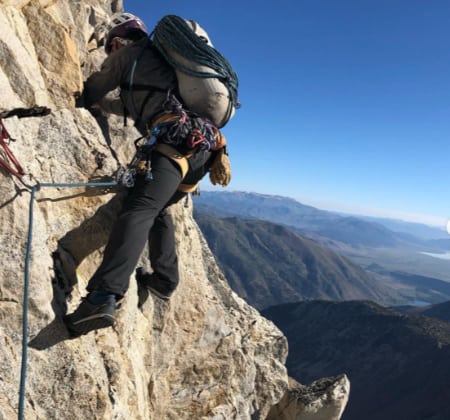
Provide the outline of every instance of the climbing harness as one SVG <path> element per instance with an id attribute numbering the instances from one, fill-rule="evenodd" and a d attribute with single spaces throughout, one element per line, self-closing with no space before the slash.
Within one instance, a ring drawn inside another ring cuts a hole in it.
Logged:
<path id="1" fill-rule="evenodd" d="M 197 150 L 204 150 L 208 151 L 220 149 L 226 145 L 226 139 L 209 120 L 192 115 L 185 110 L 179 100 L 169 91 L 165 102 L 163 106 L 164 112 L 153 120 L 151 125 L 149 137 L 140 137 L 135 141 L 136 151 L 135 155 L 126 168 L 120 168 L 116 176 L 117 183 L 131 189 L 134 185 L 137 174 L 144 176 L 147 183 L 153 179 L 151 169 L 151 156 L 153 151 L 157 151 L 174 161 L 180 168 L 183 179 L 187 172 L 189 167 L 187 159 L 193 155 Z M 196 185 L 188 186 L 182 184 L 179 189 L 184 192 L 190 192 L 196 189 Z M 180 146 L 188 151 L 184 154 L 180 153 L 176 148 Z M 142 140 L 146 140 L 143 146 L 139 144 Z"/>
<path id="2" fill-rule="evenodd" d="M 138 143 L 143 138 L 140 138 L 135 141 L 136 149 L 135 155 L 130 163 L 126 168 L 122 167 L 116 172 L 116 180 L 117 184 L 129 188 L 134 187 L 137 175 L 145 176 L 145 181 L 150 182 L 153 178 L 151 164 L 151 159 L 153 151 L 156 151 L 172 160 L 180 169 L 183 179 L 189 170 L 188 158 L 192 156 L 194 152 L 183 154 L 169 144 L 157 143 L 155 137 L 150 137 L 144 145 L 139 146 Z M 181 189 L 183 184 L 179 185 Z"/>
<path id="3" fill-rule="evenodd" d="M 214 124 L 209 120 L 198 116 L 186 110 L 177 98 L 169 91 L 167 95 L 167 99 L 163 106 L 166 112 L 153 122 L 153 131 L 156 138 L 161 144 L 169 144 L 175 146 L 183 146 L 193 151 L 199 150 L 206 151 L 216 151 L 226 146 L 226 138 Z"/>
<path id="4" fill-rule="evenodd" d="M 169 91 L 163 107 L 166 113 L 171 117 L 166 120 L 158 121 L 154 124 L 154 134 L 156 138 L 162 142 L 176 146 L 184 145 L 191 149 L 207 150 L 216 150 L 221 135 L 219 130 L 210 120 L 203 118 L 191 113 L 184 109 L 180 101 Z"/>

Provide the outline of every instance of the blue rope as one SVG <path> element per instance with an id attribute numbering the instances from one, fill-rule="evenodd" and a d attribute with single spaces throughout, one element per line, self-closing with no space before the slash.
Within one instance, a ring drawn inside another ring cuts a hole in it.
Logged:
<path id="1" fill-rule="evenodd" d="M 20 381 L 19 402 L 19 420 L 23 420 L 25 392 L 26 375 L 27 361 L 27 349 L 28 315 L 28 304 L 29 282 L 29 270 L 31 250 L 31 246 L 33 222 L 33 205 L 35 194 L 37 187 L 33 186 L 31 191 L 31 195 L 29 209 L 29 224 L 27 240 L 27 244 L 25 262 L 24 290 L 23 297 L 23 316 L 22 339 L 22 357 Z"/>
<path id="2" fill-rule="evenodd" d="M 38 191 L 41 187 L 53 187 L 57 188 L 74 187 L 111 187 L 116 186 L 119 184 L 115 181 L 110 181 L 112 182 L 103 182 L 81 183 L 40 183 L 36 185 Z"/>
<path id="3" fill-rule="evenodd" d="M 28 356 L 27 351 L 28 325 L 28 305 L 29 283 L 29 271 L 31 256 L 33 226 L 34 200 L 36 191 L 39 191 L 43 187 L 65 188 L 68 187 L 107 187 L 118 186 L 117 182 L 111 182 L 76 183 L 39 183 L 31 188 L 31 193 L 29 209 L 29 225 L 28 229 L 26 253 L 25 259 L 24 278 L 23 306 L 22 337 L 22 356 L 20 382 L 19 395 L 19 404 L 18 419 L 23 420 L 24 416 L 25 396 L 27 361 Z"/>

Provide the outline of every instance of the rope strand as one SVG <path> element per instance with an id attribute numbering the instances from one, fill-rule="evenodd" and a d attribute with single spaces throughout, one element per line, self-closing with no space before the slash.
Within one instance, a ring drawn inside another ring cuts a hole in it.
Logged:
<path id="1" fill-rule="evenodd" d="M 75 187 L 109 187 L 116 186 L 117 182 L 90 182 L 86 183 L 38 183 L 31 188 L 31 194 L 29 208 L 29 213 L 28 230 L 24 274 L 23 307 L 22 332 L 22 355 L 19 394 L 19 401 L 18 420 L 24 420 L 25 396 L 27 365 L 28 354 L 27 351 L 28 327 L 28 301 L 30 277 L 29 274 L 32 248 L 33 228 L 34 205 L 35 193 L 42 188 L 47 188 L 52 187 L 56 188 Z"/>
<path id="2" fill-rule="evenodd" d="M 225 57 L 213 47 L 207 44 L 201 37 L 197 36 L 184 19 L 175 15 L 168 15 L 163 18 L 156 27 L 154 33 L 153 42 L 155 46 L 172 66 L 181 71 L 195 77 L 208 78 L 217 78 L 221 80 L 228 89 L 231 101 L 235 108 L 239 108 L 238 95 L 238 78 L 231 65 Z M 212 72 L 198 71 L 192 70 L 181 63 L 171 58 L 163 45 L 167 45 L 173 51 L 188 60 L 205 66 L 213 70 Z"/>

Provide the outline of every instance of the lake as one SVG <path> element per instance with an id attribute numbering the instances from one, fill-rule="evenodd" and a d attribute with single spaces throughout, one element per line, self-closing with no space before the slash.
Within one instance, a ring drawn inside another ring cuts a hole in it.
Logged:
<path id="1" fill-rule="evenodd" d="M 436 253 L 424 252 L 420 252 L 421 254 L 429 256 L 440 259 L 446 260 L 450 260 L 450 251 L 448 251 L 444 253 Z"/>

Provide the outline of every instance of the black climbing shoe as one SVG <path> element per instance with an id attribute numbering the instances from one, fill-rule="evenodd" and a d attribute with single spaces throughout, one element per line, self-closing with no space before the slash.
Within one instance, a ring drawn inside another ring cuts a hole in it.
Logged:
<path id="1" fill-rule="evenodd" d="M 98 304 L 89 303 L 88 296 L 84 298 L 78 308 L 71 314 L 64 317 L 65 323 L 73 338 L 87 333 L 93 330 L 109 327 L 113 325 L 115 320 L 116 301 L 113 295 L 106 302 Z"/>
<path id="2" fill-rule="evenodd" d="M 136 270 L 136 278 L 138 285 L 147 289 L 156 296 L 164 300 L 169 300 L 174 290 L 166 284 L 153 273 L 149 273 L 142 267 L 138 267 Z"/>

